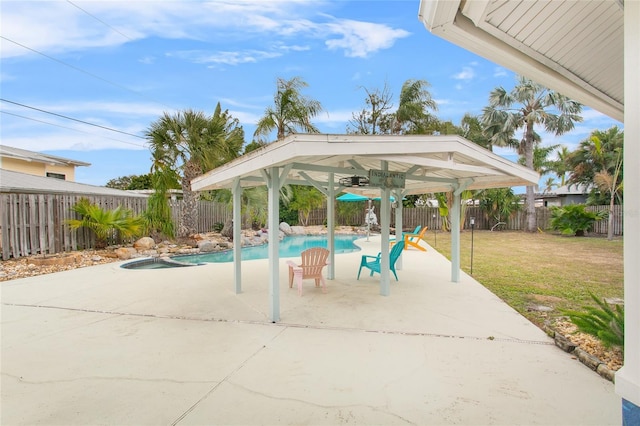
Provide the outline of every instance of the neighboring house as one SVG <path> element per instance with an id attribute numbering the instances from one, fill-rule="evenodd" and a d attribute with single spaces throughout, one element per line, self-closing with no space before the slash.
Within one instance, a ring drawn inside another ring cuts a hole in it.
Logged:
<path id="1" fill-rule="evenodd" d="M 55 156 L 2 145 L 0 145 L 0 169 L 24 173 L 32 175 L 59 179 L 73 182 L 75 179 L 75 168 L 79 166 L 90 166 L 90 163 Z"/>
<path id="2" fill-rule="evenodd" d="M 563 206 L 571 204 L 584 204 L 586 203 L 591 187 L 580 184 L 576 184 L 574 185 L 568 185 L 562 186 L 553 191 L 536 194 L 536 204 L 539 204 L 545 207 L 559 206 Z"/>
<path id="3" fill-rule="evenodd" d="M 40 194 L 69 194 L 128 197 L 143 198 L 147 198 L 149 195 L 134 193 L 128 191 L 67 181 L 13 171 L 0 169 L 0 193 L 19 193 L 23 194 L 27 193 Z"/>

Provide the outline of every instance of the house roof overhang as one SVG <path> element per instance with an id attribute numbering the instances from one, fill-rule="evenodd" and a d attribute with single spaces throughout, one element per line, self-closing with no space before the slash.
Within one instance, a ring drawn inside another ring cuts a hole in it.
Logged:
<path id="1" fill-rule="evenodd" d="M 624 6 L 622 0 L 596 0 L 577 2 L 541 1 L 477 0 L 472 1 L 452 0 L 420 0 L 419 18 L 431 33 L 540 83 L 622 122 L 624 107 Z"/>
<path id="2" fill-rule="evenodd" d="M 284 184 L 327 185 L 329 173 L 333 173 L 334 181 L 352 176 L 368 176 L 369 170 L 380 170 L 385 166 L 389 172 L 401 172 L 406 174 L 404 194 L 419 194 L 431 192 L 446 192 L 457 189 L 462 185 L 468 189 L 496 188 L 537 184 L 539 175 L 531 170 L 497 155 L 459 136 L 453 135 L 438 136 L 416 135 L 350 135 L 328 134 L 296 134 L 249 153 L 192 180 L 192 190 L 209 190 L 233 187 L 234 182 L 239 179 L 241 187 L 265 186 L 264 171 L 272 167 L 284 168 Z M 365 187 L 344 187 L 345 191 L 364 195 L 379 194 L 378 188 Z"/>

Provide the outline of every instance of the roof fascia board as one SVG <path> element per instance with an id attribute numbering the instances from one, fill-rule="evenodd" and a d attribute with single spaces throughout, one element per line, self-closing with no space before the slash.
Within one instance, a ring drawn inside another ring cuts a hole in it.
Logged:
<path id="1" fill-rule="evenodd" d="M 419 16 L 426 28 L 434 34 L 502 66 L 513 70 L 563 94 L 591 107 L 619 121 L 623 122 L 624 105 L 611 98 L 572 74 L 574 81 L 550 67 L 546 58 L 543 62 L 531 56 L 539 56 L 525 46 L 518 46 L 528 52 L 524 53 L 487 32 L 486 28 L 479 28 L 459 10 L 451 19 L 450 3 L 461 3 L 457 2 L 440 0 L 434 1 L 426 1 L 422 0 L 421 7 L 425 3 L 438 3 L 425 9 L 427 16 L 421 13 Z M 441 9 L 437 6 L 442 2 L 447 6 Z M 426 19 L 433 19 L 436 25 L 429 23 Z M 435 12 L 436 16 L 432 17 L 428 14 Z M 570 74 L 569 70 L 564 71 Z"/>

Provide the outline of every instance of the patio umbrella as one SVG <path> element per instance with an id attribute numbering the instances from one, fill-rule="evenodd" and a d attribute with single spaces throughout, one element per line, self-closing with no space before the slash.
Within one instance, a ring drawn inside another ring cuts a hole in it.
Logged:
<path id="1" fill-rule="evenodd" d="M 366 201 L 370 198 L 364 196 L 358 194 L 346 193 L 336 198 L 338 201 L 353 202 L 362 201 Z"/>

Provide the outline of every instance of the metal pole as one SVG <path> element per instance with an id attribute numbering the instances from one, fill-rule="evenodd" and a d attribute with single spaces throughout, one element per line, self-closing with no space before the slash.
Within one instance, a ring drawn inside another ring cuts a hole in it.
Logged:
<path id="1" fill-rule="evenodd" d="M 436 229 L 437 221 L 436 216 L 437 215 L 433 214 L 433 221 L 434 239 L 434 248 L 437 247 L 437 233 Z"/>
<path id="2" fill-rule="evenodd" d="M 470 219 L 471 229 L 471 267 L 470 272 L 472 276 L 473 274 L 473 260 L 474 240 L 474 231 L 475 217 L 471 217 Z"/>

